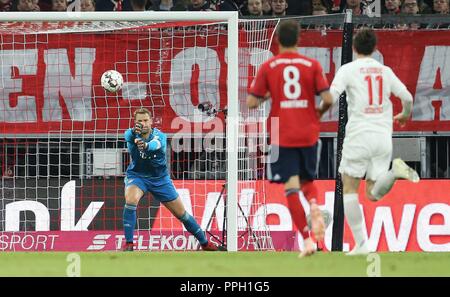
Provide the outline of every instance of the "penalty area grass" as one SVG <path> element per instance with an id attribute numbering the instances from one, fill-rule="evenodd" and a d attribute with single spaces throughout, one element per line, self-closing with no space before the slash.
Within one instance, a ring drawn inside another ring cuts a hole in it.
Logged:
<path id="1" fill-rule="evenodd" d="M 219 252 L 145 252 L 84 252 L 77 253 L 53 252 L 0 252 L 0 276 L 67 276 L 66 271 L 70 264 L 78 257 L 72 254 L 80 255 L 80 276 L 161 276 L 166 277 L 221 276 L 225 277 L 250 276 L 283 277 L 294 276 L 367 276 L 368 269 L 378 261 L 382 276 L 450 276 L 449 253 L 379 253 L 368 256 L 346 256 L 342 253 L 324 253 L 320 252 L 311 257 L 299 259 L 297 252 L 239 252 L 235 253 Z"/>

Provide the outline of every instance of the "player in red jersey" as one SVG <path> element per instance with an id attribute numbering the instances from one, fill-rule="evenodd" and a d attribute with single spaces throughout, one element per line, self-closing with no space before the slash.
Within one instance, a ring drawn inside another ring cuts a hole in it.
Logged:
<path id="1" fill-rule="evenodd" d="M 300 201 L 300 188 L 310 205 L 311 230 L 318 241 L 324 239 L 325 225 L 323 216 L 316 202 L 317 196 L 317 189 L 313 182 L 315 178 L 318 158 L 319 124 L 320 117 L 331 107 L 333 100 L 329 91 L 329 85 L 319 62 L 298 53 L 297 48 L 299 32 L 299 24 L 295 21 L 291 20 L 282 22 L 279 26 L 277 33 L 280 46 L 278 54 L 262 64 L 255 78 L 250 87 L 247 102 L 248 108 L 256 108 L 270 96 L 272 100 L 270 133 L 271 141 L 270 166 L 268 166 L 268 178 L 274 182 L 283 183 L 290 213 L 295 224 L 304 239 L 304 248 L 299 257 L 311 255 L 315 252 L 314 243 L 310 235 L 305 211 Z M 320 95 L 322 100 L 319 107 L 315 107 L 315 94 Z M 272 124 L 279 120 L 277 127 Z"/>

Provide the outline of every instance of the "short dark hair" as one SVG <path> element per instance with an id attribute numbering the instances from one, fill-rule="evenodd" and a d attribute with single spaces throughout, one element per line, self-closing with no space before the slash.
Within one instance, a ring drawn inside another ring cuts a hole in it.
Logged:
<path id="1" fill-rule="evenodd" d="M 146 108 L 140 107 L 142 108 L 137 109 L 134 113 L 134 119 L 136 119 L 137 114 L 148 114 L 151 119 L 152 117 L 152 115 L 150 111 Z"/>
<path id="2" fill-rule="evenodd" d="M 375 33 L 373 29 L 369 28 L 361 28 L 356 34 L 353 39 L 353 45 L 357 53 L 364 55 L 369 55 L 373 53 L 377 44 L 377 38 Z"/>
<path id="3" fill-rule="evenodd" d="M 284 47 L 292 47 L 297 45 L 298 41 L 300 28 L 298 22 L 294 20 L 287 20 L 280 22 L 280 23 L 277 31 L 279 43 Z"/>

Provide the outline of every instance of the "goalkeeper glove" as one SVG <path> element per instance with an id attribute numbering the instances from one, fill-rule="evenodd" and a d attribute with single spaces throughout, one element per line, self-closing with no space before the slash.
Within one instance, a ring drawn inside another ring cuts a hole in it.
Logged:
<path id="1" fill-rule="evenodd" d="M 138 135 L 140 135 L 142 133 L 143 125 L 140 123 L 136 123 L 134 127 L 132 129 L 133 134 Z"/>

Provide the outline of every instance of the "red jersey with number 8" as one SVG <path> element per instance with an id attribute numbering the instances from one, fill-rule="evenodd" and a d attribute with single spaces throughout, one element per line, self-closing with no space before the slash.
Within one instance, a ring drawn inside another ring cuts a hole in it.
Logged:
<path id="1" fill-rule="evenodd" d="M 316 113 L 315 95 L 319 95 L 321 92 L 329 89 L 329 84 L 318 61 L 294 52 L 284 52 L 270 59 L 261 65 L 254 80 L 250 86 L 249 93 L 263 99 L 269 91 L 272 101 L 271 111 L 268 124 L 271 138 L 271 144 L 287 147 L 306 147 L 314 145 L 317 141 L 319 137 L 320 128 L 319 119 Z"/>

